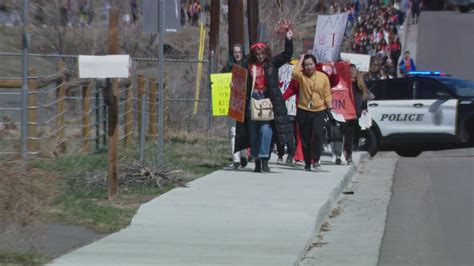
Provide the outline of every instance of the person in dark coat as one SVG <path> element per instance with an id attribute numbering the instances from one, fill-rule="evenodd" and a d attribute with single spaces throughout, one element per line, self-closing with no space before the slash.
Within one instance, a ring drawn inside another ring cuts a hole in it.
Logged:
<path id="1" fill-rule="evenodd" d="M 294 146 L 293 131 L 293 126 L 287 111 L 279 86 L 278 69 L 290 60 L 293 52 L 293 33 L 291 29 L 287 29 L 285 41 L 285 51 L 277 56 L 271 57 L 271 49 L 265 43 L 257 43 L 252 45 L 250 53 L 248 70 L 246 108 L 245 119 L 244 123 L 237 123 L 237 133 L 234 151 L 238 151 L 246 148 L 250 146 L 252 155 L 255 160 L 255 172 L 269 172 L 268 159 L 270 155 L 270 148 L 272 137 L 272 122 L 276 133 L 278 142 L 283 144 Z M 274 121 L 251 121 L 250 110 L 250 101 L 251 97 L 255 100 L 269 98 L 272 103 L 274 116 Z M 256 67 L 256 72 L 254 92 L 251 96 L 253 79 L 252 68 Z"/>

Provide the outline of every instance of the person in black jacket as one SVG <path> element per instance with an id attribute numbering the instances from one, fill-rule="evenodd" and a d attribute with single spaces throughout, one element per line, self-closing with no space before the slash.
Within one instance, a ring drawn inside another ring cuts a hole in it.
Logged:
<path id="1" fill-rule="evenodd" d="M 294 146 L 293 133 L 293 126 L 287 112 L 286 105 L 284 101 L 279 87 L 278 70 L 281 66 L 290 60 L 293 52 L 293 43 L 292 41 L 293 33 L 291 29 L 287 29 L 285 41 L 285 48 L 284 52 L 276 56 L 272 57 L 270 48 L 264 43 L 256 43 L 251 46 L 248 68 L 246 110 L 245 119 L 244 123 L 237 123 L 237 133 L 235 147 L 235 151 L 241 150 L 250 146 L 252 155 L 255 160 L 255 172 L 269 172 L 270 170 L 268 163 L 270 147 L 272 138 L 272 121 L 252 121 L 250 114 L 250 99 L 262 99 L 269 98 L 273 107 L 274 119 L 273 123 L 276 135 L 279 143 Z M 255 81 L 254 92 L 251 96 L 253 80 L 252 68 L 256 67 L 256 74 Z"/>
<path id="2" fill-rule="evenodd" d="M 356 119 L 351 120 L 347 120 L 341 125 L 343 134 L 344 142 L 344 156 L 348 164 L 352 164 L 352 154 L 354 147 L 358 147 L 359 139 L 361 130 L 358 121 L 362 114 L 363 113 L 367 112 L 367 104 L 369 93 L 365 83 L 362 76 L 355 65 L 351 63 L 350 70 L 352 85 L 353 96 L 354 100 L 354 104 L 356 111 Z"/>
<path id="3" fill-rule="evenodd" d="M 232 66 L 235 64 L 244 68 L 248 68 L 248 60 L 243 47 L 240 43 L 238 43 L 233 45 L 229 61 L 223 68 L 221 72 L 232 72 Z M 233 153 L 233 167 L 236 169 L 240 167 L 245 167 L 247 164 L 247 153 L 246 149 L 242 149 L 231 153 Z M 229 121 L 230 130 L 229 134 L 231 143 L 231 148 L 233 152 L 235 144 L 236 130 L 236 125 L 230 118 Z"/>

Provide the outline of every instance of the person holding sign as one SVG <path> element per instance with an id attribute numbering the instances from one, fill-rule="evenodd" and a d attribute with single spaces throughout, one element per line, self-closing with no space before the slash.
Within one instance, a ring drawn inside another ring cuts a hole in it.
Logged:
<path id="1" fill-rule="evenodd" d="M 311 171 L 311 164 L 314 157 L 315 162 L 312 167 L 320 167 L 319 161 L 321 156 L 322 146 L 324 138 L 324 118 L 329 115 L 331 122 L 335 121 L 330 111 L 332 108 L 332 100 L 330 86 L 330 82 L 328 76 L 322 72 L 316 70 L 317 61 L 314 55 L 308 54 L 300 56 L 300 64 L 293 69 L 293 78 L 299 82 L 300 86 L 297 115 L 297 120 L 299 128 L 301 132 L 303 153 L 305 162 L 304 170 Z"/>
<path id="2" fill-rule="evenodd" d="M 247 92 L 245 121 L 239 126 L 238 122 L 235 151 L 247 148 L 250 143 L 252 157 L 255 159 L 255 167 L 254 172 L 269 172 L 268 160 L 270 155 L 270 148 L 272 137 L 272 116 L 274 121 L 275 132 L 280 143 L 293 145 L 293 128 L 287 112 L 286 104 L 283 100 L 279 85 L 278 74 L 278 69 L 284 64 L 290 60 L 293 52 L 293 32 L 288 26 L 288 22 L 283 22 L 286 26 L 285 49 L 282 53 L 276 56 L 272 57 L 270 48 L 264 43 L 256 43 L 251 46 L 248 69 L 249 77 L 247 80 Z"/>
<path id="3" fill-rule="evenodd" d="M 247 163 L 247 149 L 238 150 L 234 152 L 236 132 L 236 124 L 229 119 L 229 123 L 233 123 L 233 125 L 230 125 L 230 129 L 229 136 L 230 136 L 231 148 L 233 155 L 233 167 L 236 169 L 240 167 L 246 167 Z M 221 72 L 232 72 L 232 65 L 236 64 L 237 65 L 246 68 L 248 67 L 248 60 L 243 48 L 241 44 L 238 43 L 233 45 L 232 49 L 232 53 L 230 55 L 230 59 L 228 63 L 223 68 Z M 232 89 L 232 83 L 231 86 Z"/>

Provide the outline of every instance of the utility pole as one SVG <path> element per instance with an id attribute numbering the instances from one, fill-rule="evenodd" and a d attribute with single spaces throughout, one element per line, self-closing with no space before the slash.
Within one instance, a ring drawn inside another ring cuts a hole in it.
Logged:
<path id="1" fill-rule="evenodd" d="M 244 22 L 243 17 L 244 13 L 243 8 L 243 0 L 232 0 L 228 1 L 229 17 L 229 22 L 228 26 L 229 26 L 228 32 L 229 38 L 229 53 L 231 52 L 234 44 L 239 43 L 244 44 Z"/>
<path id="2" fill-rule="evenodd" d="M 248 25 L 249 37 L 249 47 L 253 44 L 257 42 L 258 42 L 258 36 L 259 16 L 259 5 L 258 0 L 247 0 Z"/>
<path id="3" fill-rule="evenodd" d="M 165 14 L 164 9 L 164 0 L 159 0 L 159 22 L 158 20 L 159 26 L 159 58 L 158 89 L 158 101 L 159 106 L 158 115 L 158 128 L 159 128 L 157 144 L 158 144 L 158 161 L 159 165 L 162 165 L 164 161 L 164 121 L 163 117 L 164 113 L 164 96 L 163 92 L 164 70 L 164 39 L 165 35 L 164 14 Z"/>
<path id="4" fill-rule="evenodd" d="M 23 58 L 22 93 L 22 108 L 21 115 L 22 119 L 21 128 L 22 150 L 21 152 L 26 165 L 28 155 L 28 99 L 29 87 L 28 82 L 29 60 L 29 47 L 31 35 L 31 29 L 29 26 L 28 18 L 29 4 L 29 0 L 24 0 L 23 3 Z"/>
<path id="5" fill-rule="evenodd" d="M 118 169 L 117 165 L 118 155 L 118 137 L 119 133 L 118 124 L 118 100 L 119 88 L 118 79 L 114 78 L 111 82 L 106 82 L 110 85 L 106 89 L 111 95 L 111 100 L 108 111 L 108 134 L 109 138 L 108 149 L 109 166 L 108 177 L 108 199 L 112 200 L 116 198 L 118 191 Z M 109 11 L 108 47 L 108 54 L 119 54 L 119 40 L 118 36 L 119 18 L 119 12 L 117 8 L 113 7 Z"/>
<path id="6" fill-rule="evenodd" d="M 211 0 L 211 4 L 210 17 L 211 15 L 210 24 L 210 31 L 209 50 L 209 54 L 210 56 L 213 50 L 216 54 L 218 50 L 219 37 L 220 23 L 220 0 Z"/>

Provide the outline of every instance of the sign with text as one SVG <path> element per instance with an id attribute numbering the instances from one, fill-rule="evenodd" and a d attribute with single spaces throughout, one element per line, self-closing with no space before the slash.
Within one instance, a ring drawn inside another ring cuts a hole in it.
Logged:
<path id="1" fill-rule="evenodd" d="M 232 86 L 230 96 L 230 100 L 228 114 L 230 117 L 240 122 L 244 122 L 245 117 L 246 99 L 247 75 L 247 70 L 234 64 L 232 67 Z"/>
<path id="2" fill-rule="evenodd" d="M 150 32 L 154 33 L 159 32 L 159 1 L 155 0 L 143 0 L 143 32 Z M 177 32 L 181 29 L 180 18 L 180 4 L 178 0 L 165 0 L 164 3 L 164 22 L 165 32 Z"/>
<path id="3" fill-rule="evenodd" d="M 348 12 L 332 15 L 319 15 L 317 22 L 315 36 L 313 49 L 313 53 L 317 59 L 318 62 L 322 62 L 335 61 L 338 59 L 340 48 L 344 35 L 346 27 L 348 16 Z"/>
<path id="4" fill-rule="evenodd" d="M 128 78 L 130 74 L 131 63 L 131 59 L 129 55 L 111 55 L 97 56 L 79 55 L 78 60 L 79 78 Z"/>
<path id="5" fill-rule="evenodd" d="M 225 116 L 228 114 L 229 106 L 230 93 L 231 89 L 230 88 L 230 84 L 232 77 L 232 73 L 222 73 L 218 74 L 211 74 L 211 82 L 212 98 L 213 116 Z"/>
<path id="6" fill-rule="evenodd" d="M 371 56 L 369 55 L 360 54 L 346 53 L 341 53 L 341 58 L 342 60 L 350 62 L 352 64 L 356 65 L 359 71 L 364 72 L 369 72 L 370 66 Z"/>
<path id="7" fill-rule="evenodd" d="M 337 72 L 340 77 L 340 81 L 335 87 L 331 88 L 332 102 L 334 112 L 343 116 L 345 120 L 349 120 L 356 119 L 356 111 L 354 103 L 354 99 L 352 91 L 352 85 L 350 75 L 350 64 L 346 62 L 336 62 L 335 67 Z"/>
<path id="8" fill-rule="evenodd" d="M 283 94 L 287 89 L 291 81 L 292 77 L 292 73 L 294 66 L 290 64 L 285 64 L 279 68 L 279 71 L 280 89 Z M 288 113 L 289 114 L 287 115 L 296 116 L 296 96 L 292 96 L 286 101 L 286 105 Z"/>

